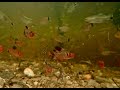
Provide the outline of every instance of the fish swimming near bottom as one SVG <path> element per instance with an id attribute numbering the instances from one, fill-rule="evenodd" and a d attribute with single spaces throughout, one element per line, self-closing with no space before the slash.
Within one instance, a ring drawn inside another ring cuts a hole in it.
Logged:
<path id="1" fill-rule="evenodd" d="M 101 13 L 96 15 L 95 15 L 85 18 L 85 21 L 89 23 L 105 23 L 107 21 L 111 20 L 112 15 L 105 15 Z"/>
<path id="2" fill-rule="evenodd" d="M 98 64 L 99 68 L 103 69 L 105 66 L 104 61 L 100 60 L 99 59 Z"/>
<path id="3" fill-rule="evenodd" d="M 102 50 L 101 55 L 106 56 L 113 54 L 114 54 L 118 53 L 114 51 L 103 51 Z"/>
<path id="4" fill-rule="evenodd" d="M 68 51 L 64 51 L 60 50 L 62 51 L 57 51 L 56 53 L 55 49 L 53 52 L 49 52 L 48 55 L 52 57 L 52 59 L 59 61 L 67 61 L 67 60 L 75 58 L 75 54 L 74 53 L 66 52 Z"/>
<path id="5" fill-rule="evenodd" d="M 0 52 L 1 54 L 4 50 L 3 46 L 1 44 L 0 46 Z"/>
<path id="6" fill-rule="evenodd" d="M 22 52 L 18 50 L 16 46 L 13 46 L 13 48 L 8 49 L 8 51 L 11 55 L 16 57 L 19 58 L 23 57 L 23 53 Z"/>
<path id="7" fill-rule="evenodd" d="M 36 34 L 27 27 L 29 26 L 25 26 L 24 33 L 25 37 L 29 38 L 33 38 L 35 35 Z"/>

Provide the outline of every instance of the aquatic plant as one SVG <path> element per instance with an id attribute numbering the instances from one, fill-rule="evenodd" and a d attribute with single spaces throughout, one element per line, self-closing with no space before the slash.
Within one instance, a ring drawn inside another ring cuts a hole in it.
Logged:
<path id="1" fill-rule="evenodd" d="M 119 32 L 120 28 L 120 7 L 118 7 L 118 9 L 117 7 L 113 13 L 113 19 L 112 17 L 113 20 L 112 21 L 113 23 L 116 27 Z"/>

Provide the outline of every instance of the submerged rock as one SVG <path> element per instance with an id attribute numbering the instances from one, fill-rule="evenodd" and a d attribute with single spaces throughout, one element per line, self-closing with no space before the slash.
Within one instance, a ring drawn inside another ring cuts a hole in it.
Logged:
<path id="1" fill-rule="evenodd" d="M 57 77 L 59 77 L 61 73 L 59 72 L 61 71 L 57 71 L 53 74 Z"/>
<path id="2" fill-rule="evenodd" d="M 29 77 L 34 77 L 35 76 L 34 72 L 29 68 L 25 68 L 27 69 L 24 69 L 24 74 Z"/>
<path id="3" fill-rule="evenodd" d="M 83 74 L 83 79 L 86 80 L 90 80 L 92 78 L 91 74 L 85 74 L 84 76 Z"/>
<path id="4" fill-rule="evenodd" d="M 5 80 L 4 79 L 0 77 L 0 88 L 3 88 L 4 83 L 5 85 Z"/>

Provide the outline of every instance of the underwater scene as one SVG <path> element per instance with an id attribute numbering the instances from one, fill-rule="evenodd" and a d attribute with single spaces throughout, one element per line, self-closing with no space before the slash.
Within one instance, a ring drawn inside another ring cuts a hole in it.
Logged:
<path id="1" fill-rule="evenodd" d="M 120 88 L 120 2 L 0 2 L 0 88 Z"/>

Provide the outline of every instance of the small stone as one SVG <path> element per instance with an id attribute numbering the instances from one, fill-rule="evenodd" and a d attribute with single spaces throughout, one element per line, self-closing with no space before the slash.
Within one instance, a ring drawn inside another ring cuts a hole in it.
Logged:
<path id="1" fill-rule="evenodd" d="M 58 87 L 63 88 L 64 88 L 64 85 L 61 85 Z"/>
<path id="2" fill-rule="evenodd" d="M 5 80 L 4 79 L 0 77 L 0 85 L 2 88 L 5 82 Z"/>
<path id="3" fill-rule="evenodd" d="M 74 84 L 69 80 L 65 83 L 71 85 L 72 84 Z"/>
<path id="4" fill-rule="evenodd" d="M 84 82 L 84 80 L 80 80 L 79 82 L 80 86 L 84 86 L 88 83 Z"/>
<path id="5" fill-rule="evenodd" d="M 89 80 L 87 86 L 89 87 L 90 86 L 98 88 L 100 87 L 100 83 L 99 85 L 95 80 L 90 79 L 92 80 Z"/>
<path id="6" fill-rule="evenodd" d="M 52 83 L 48 86 L 51 88 L 52 88 L 56 85 L 53 83 Z"/>
<path id="7" fill-rule="evenodd" d="M 51 81 L 56 82 L 57 82 L 58 78 L 57 80 L 57 77 L 53 76 L 51 79 Z"/>
<path id="8" fill-rule="evenodd" d="M 107 88 L 107 87 L 106 83 L 102 83 L 100 84 L 101 88 Z"/>
<path id="9" fill-rule="evenodd" d="M 7 69 L 4 70 L 7 72 L 9 72 L 9 70 Z"/>
<path id="10" fill-rule="evenodd" d="M 14 68 L 15 67 L 19 65 L 17 63 L 13 63 Z"/>
<path id="11" fill-rule="evenodd" d="M 113 78 L 113 79 L 116 83 L 120 83 L 120 79 L 116 78 Z"/>
<path id="12" fill-rule="evenodd" d="M 61 73 L 59 72 L 61 71 L 58 71 L 53 74 L 58 77 L 59 77 Z"/>
<path id="13" fill-rule="evenodd" d="M 26 83 L 27 87 L 32 88 L 32 86 L 28 84 L 27 85 Z"/>
<path id="14" fill-rule="evenodd" d="M 0 88 L 2 88 L 4 87 L 0 85 Z"/>
<path id="15" fill-rule="evenodd" d="M 13 84 L 10 88 L 23 88 L 23 87 L 17 84 Z"/>
<path id="16" fill-rule="evenodd" d="M 35 80 L 34 85 L 37 86 L 38 84 L 37 80 L 36 82 Z"/>
<path id="17" fill-rule="evenodd" d="M 75 84 L 73 84 L 74 89 L 75 88 L 79 86 L 79 84 L 77 83 Z"/>
<path id="18" fill-rule="evenodd" d="M 79 79 L 81 80 L 83 76 L 82 75 L 78 75 Z"/>
<path id="19" fill-rule="evenodd" d="M 66 79 L 69 80 L 70 78 L 70 76 L 66 76 Z"/>
<path id="20" fill-rule="evenodd" d="M 114 83 L 112 83 L 113 88 L 120 88 Z"/>
<path id="21" fill-rule="evenodd" d="M 66 85 L 65 88 L 73 88 L 73 86 L 71 85 Z"/>
<path id="22" fill-rule="evenodd" d="M 27 69 L 24 69 L 24 74 L 29 77 L 34 77 L 35 76 L 34 72 L 29 68 L 25 68 Z"/>
<path id="23" fill-rule="evenodd" d="M 85 74 L 87 75 L 83 75 L 83 79 L 86 80 L 90 80 L 92 78 L 91 74 Z"/>
<path id="24" fill-rule="evenodd" d="M 74 84 L 78 84 L 78 82 L 77 81 L 73 81 Z"/>

